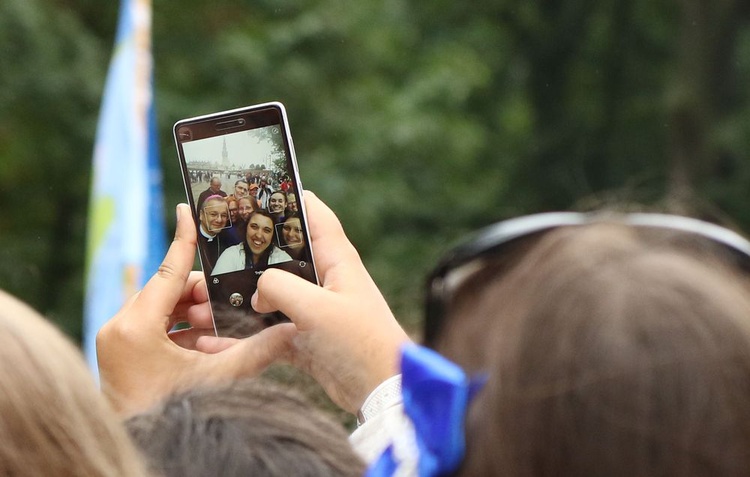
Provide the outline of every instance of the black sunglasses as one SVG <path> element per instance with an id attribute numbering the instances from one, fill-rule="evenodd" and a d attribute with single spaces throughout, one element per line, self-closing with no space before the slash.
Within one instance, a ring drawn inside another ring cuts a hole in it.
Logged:
<path id="1" fill-rule="evenodd" d="M 643 213 L 634 213 L 615 216 L 601 213 L 552 212 L 525 216 L 502 221 L 480 230 L 468 240 L 461 243 L 446 253 L 428 277 L 427 281 L 423 340 L 426 346 L 433 348 L 444 327 L 448 301 L 452 293 L 464 279 L 481 269 L 486 259 L 499 256 L 517 244 L 542 235 L 550 230 L 566 226 L 582 225 L 609 221 L 637 227 L 651 227 L 673 232 L 682 232 L 695 235 L 718 245 L 727 252 L 737 266 L 750 274 L 750 242 L 738 234 L 721 226 L 692 218 L 665 214 Z"/>

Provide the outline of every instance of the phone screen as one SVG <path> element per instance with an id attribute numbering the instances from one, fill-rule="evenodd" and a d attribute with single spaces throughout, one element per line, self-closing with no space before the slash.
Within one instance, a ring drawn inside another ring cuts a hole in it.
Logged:
<path id="1" fill-rule="evenodd" d="M 178 121 L 174 130 L 186 190 L 197 227 L 199 256 L 206 279 L 216 331 L 219 336 L 245 337 L 287 319 L 282 313 L 258 314 L 251 308 L 250 299 L 256 289 L 259 277 L 269 268 L 281 268 L 317 284 L 316 275 L 303 207 L 302 189 L 290 134 L 283 107 L 277 102 Z"/>

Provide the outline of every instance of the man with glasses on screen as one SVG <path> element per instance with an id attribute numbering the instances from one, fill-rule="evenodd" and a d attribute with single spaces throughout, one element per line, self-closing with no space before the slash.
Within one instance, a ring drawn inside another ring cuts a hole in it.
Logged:
<path id="1" fill-rule="evenodd" d="M 222 232 L 228 227 L 229 221 L 229 211 L 225 198 L 219 195 L 214 195 L 206 198 L 200 210 L 199 217 L 200 222 L 198 240 L 203 244 L 201 261 L 204 268 L 210 272 L 213 268 L 220 254 L 229 246 L 234 244 L 223 236 Z"/>

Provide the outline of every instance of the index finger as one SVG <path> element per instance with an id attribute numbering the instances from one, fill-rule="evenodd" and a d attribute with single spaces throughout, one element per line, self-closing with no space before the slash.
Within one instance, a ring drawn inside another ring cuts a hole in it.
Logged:
<path id="1" fill-rule="evenodd" d="M 326 316 L 335 315 L 341 307 L 337 295 L 302 278 L 286 271 L 275 269 L 267 269 L 258 281 L 257 290 L 251 298 L 251 303 L 256 312 L 269 313 L 275 311 L 281 311 L 293 322 L 298 329 L 303 330 L 310 328 L 314 328 L 320 316 Z M 316 313 L 310 313 L 311 309 L 315 309 Z"/>

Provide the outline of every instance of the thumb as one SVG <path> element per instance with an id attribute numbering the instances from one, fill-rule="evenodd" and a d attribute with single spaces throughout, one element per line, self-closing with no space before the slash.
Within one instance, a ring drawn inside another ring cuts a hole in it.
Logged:
<path id="1" fill-rule="evenodd" d="M 139 295 L 133 306 L 140 308 L 143 312 L 134 314 L 134 318 L 138 317 L 145 325 L 151 324 L 153 316 L 161 316 L 165 326 L 169 316 L 180 299 L 190 276 L 195 257 L 196 243 L 196 231 L 194 223 L 191 219 L 189 207 L 185 204 L 180 204 L 176 207 L 177 219 L 177 224 L 174 238 L 156 274 L 150 278 Z"/>

